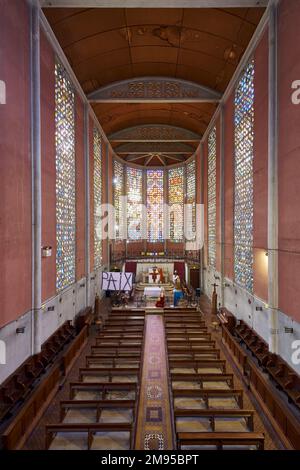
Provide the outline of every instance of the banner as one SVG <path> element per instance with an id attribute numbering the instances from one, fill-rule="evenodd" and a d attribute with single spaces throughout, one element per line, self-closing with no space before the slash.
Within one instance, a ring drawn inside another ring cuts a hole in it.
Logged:
<path id="1" fill-rule="evenodd" d="M 102 290 L 121 291 L 131 291 L 133 282 L 133 273 L 117 272 L 102 272 Z"/>

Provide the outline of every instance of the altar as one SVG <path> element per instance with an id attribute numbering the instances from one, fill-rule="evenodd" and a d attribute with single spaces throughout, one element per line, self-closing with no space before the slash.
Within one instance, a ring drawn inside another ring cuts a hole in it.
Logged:
<path id="1" fill-rule="evenodd" d="M 144 288 L 144 296 L 147 297 L 155 298 L 159 298 L 161 294 L 161 288 L 157 286 L 153 285 L 154 286 L 148 286 Z"/>
<path id="2" fill-rule="evenodd" d="M 138 262 L 137 265 L 136 278 L 136 282 L 140 283 L 149 284 L 158 284 L 156 285 L 167 284 L 172 282 L 173 273 L 174 269 L 174 263 L 170 262 L 161 262 Z"/>

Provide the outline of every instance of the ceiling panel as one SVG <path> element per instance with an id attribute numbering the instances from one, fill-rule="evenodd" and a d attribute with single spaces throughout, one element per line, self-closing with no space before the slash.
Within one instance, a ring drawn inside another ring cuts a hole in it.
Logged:
<path id="1" fill-rule="evenodd" d="M 192 81 L 220 92 L 224 92 L 264 12 L 263 8 L 209 9 L 121 9 L 75 9 L 51 8 L 44 11 L 84 91 L 88 94 L 112 82 L 146 76 L 161 76 Z M 109 134 L 132 126 L 154 124 L 177 126 L 190 130 L 200 135 L 204 133 L 216 108 L 216 104 L 209 103 L 185 104 L 161 104 L 155 103 L 113 104 L 93 104 L 96 114 L 105 132 Z"/>

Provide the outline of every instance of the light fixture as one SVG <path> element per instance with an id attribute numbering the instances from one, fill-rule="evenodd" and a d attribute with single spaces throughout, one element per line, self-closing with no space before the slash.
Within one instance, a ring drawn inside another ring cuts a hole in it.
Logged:
<path id="1" fill-rule="evenodd" d="M 266 251 L 265 254 L 266 257 L 268 257 L 268 251 Z"/>

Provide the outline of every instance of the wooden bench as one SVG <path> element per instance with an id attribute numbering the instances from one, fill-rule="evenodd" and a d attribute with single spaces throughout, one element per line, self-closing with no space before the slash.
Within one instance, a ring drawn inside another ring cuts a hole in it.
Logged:
<path id="1" fill-rule="evenodd" d="M 182 360 L 196 361 L 197 360 L 205 360 L 205 358 L 214 359 L 220 359 L 220 350 L 215 348 L 202 348 L 201 350 L 196 353 L 190 352 L 169 353 L 169 362 L 173 361 Z"/>
<path id="2" fill-rule="evenodd" d="M 133 357 L 129 356 L 125 357 L 119 357 L 117 358 L 109 356 L 103 356 L 99 357 L 95 355 L 91 355 L 93 356 L 86 356 L 86 365 L 88 368 L 92 364 L 96 364 L 100 365 L 104 367 L 113 367 L 113 368 L 120 367 L 124 364 L 132 364 L 139 368 L 141 363 L 140 358 Z M 108 366 L 108 364 L 111 364 L 111 366 Z"/>
<path id="3" fill-rule="evenodd" d="M 42 380 L 34 391 L 32 395 L 12 421 L 2 435 L 2 439 L 3 445 L 6 450 L 20 449 L 32 431 L 56 392 L 58 388 L 61 376 L 60 371 L 60 365 L 56 364 L 49 370 L 47 375 Z"/>
<path id="4" fill-rule="evenodd" d="M 225 382 L 232 390 L 233 386 L 233 374 L 187 374 L 171 373 L 171 380 L 173 386 L 173 382 L 194 382 L 198 383 L 201 389 L 203 389 L 203 383 L 208 382 Z"/>
<path id="5" fill-rule="evenodd" d="M 177 448 L 178 450 L 182 449 L 187 446 L 198 446 L 196 447 L 205 446 L 214 446 L 219 450 L 223 450 L 224 446 L 237 447 L 235 446 L 249 447 L 254 447 L 258 450 L 264 450 L 264 434 L 260 433 L 255 433 L 251 432 L 247 433 L 207 433 L 187 432 L 185 433 L 177 433 Z"/>
<path id="6" fill-rule="evenodd" d="M 168 343 L 167 347 L 169 352 L 191 351 L 195 351 L 194 352 L 198 350 L 210 348 L 215 349 L 216 344 L 215 340 L 211 340 L 207 341 L 202 341 L 195 344 L 195 342 L 186 342 L 182 344 L 182 343 L 175 345 L 171 343 Z"/>
<path id="7" fill-rule="evenodd" d="M 100 368 L 79 368 L 79 381 L 83 381 L 84 377 L 108 377 L 108 382 L 111 382 L 114 376 L 120 377 L 123 376 L 128 377 L 130 376 L 136 378 L 136 383 L 139 377 L 140 369 L 136 367 L 130 368 L 108 368 L 104 369 Z"/>
<path id="8" fill-rule="evenodd" d="M 75 337 L 74 341 L 69 345 L 63 356 L 62 360 L 63 364 L 63 371 L 64 375 L 67 375 L 75 361 L 84 347 L 87 341 L 89 333 L 89 330 L 86 324 L 81 330 L 79 334 Z"/>
<path id="9" fill-rule="evenodd" d="M 170 369 L 175 368 L 190 368 L 196 370 L 199 368 L 218 368 L 222 370 L 222 372 L 226 372 L 226 361 L 224 360 L 209 359 L 207 360 L 195 360 L 191 361 L 187 360 L 183 360 L 177 359 L 179 360 L 169 360 L 169 367 Z"/>
<path id="10" fill-rule="evenodd" d="M 173 399 L 180 398 L 191 398 L 200 399 L 204 400 L 206 408 L 209 409 L 209 399 L 212 398 L 222 399 L 227 398 L 234 398 L 236 401 L 239 408 L 243 408 L 243 391 L 234 389 L 228 390 L 213 389 L 207 390 L 202 390 L 180 389 L 173 389 Z M 174 409 L 176 411 L 176 405 Z"/>
<path id="11" fill-rule="evenodd" d="M 16 408 L 23 404 L 29 397 L 32 393 L 34 389 L 38 384 L 40 377 L 50 368 L 60 352 L 74 337 L 75 333 L 75 329 L 71 326 L 69 322 L 66 322 L 43 343 L 41 352 L 38 355 L 32 356 L 25 360 L 17 370 L 6 379 L 0 388 L 0 421 L 5 419 L 6 416 L 16 412 Z"/>
<path id="12" fill-rule="evenodd" d="M 72 382 L 70 385 L 70 399 L 74 399 L 76 392 L 84 391 L 85 392 L 92 391 L 101 392 L 101 398 L 103 401 L 108 393 L 109 392 L 119 391 L 124 392 L 134 392 L 136 399 L 137 388 L 137 384 L 132 382 L 124 383 L 123 382 L 119 383 L 95 383 Z"/>
<path id="13" fill-rule="evenodd" d="M 245 322 L 241 321 L 235 330 L 240 338 L 244 341 L 247 346 L 257 360 L 260 366 L 264 368 L 277 385 L 288 397 L 290 402 L 293 402 L 296 406 L 300 408 L 300 393 L 299 388 L 300 378 L 294 370 L 279 356 L 270 352 L 267 345 L 257 333 L 248 326 Z"/>
<path id="14" fill-rule="evenodd" d="M 225 325 L 222 325 L 222 339 L 223 343 L 225 343 L 232 353 L 237 363 L 240 367 L 241 368 L 244 375 L 246 374 L 247 364 L 247 354 L 237 342 L 231 333 L 226 327 Z"/>
<path id="15" fill-rule="evenodd" d="M 59 433 L 87 433 L 87 449 L 90 450 L 91 448 L 94 434 L 98 432 L 128 432 L 129 436 L 130 448 L 132 448 L 132 425 L 125 423 L 111 423 L 105 424 L 97 423 L 89 424 L 91 423 L 79 424 L 76 423 L 72 424 L 68 424 L 60 423 L 58 424 L 46 425 L 46 431 L 45 448 L 48 449 L 53 441 L 56 434 Z"/>
<path id="16" fill-rule="evenodd" d="M 96 345 L 114 347 L 120 347 L 124 346 L 129 347 L 141 347 L 143 342 L 143 340 L 135 340 L 128 338 L 124 338 L 120 340 L 110 339 L 96 339 Z"/>
<path id="17" fill-rule="evenodd" d="M 133 418 L 132 423 L 135 419 L 135 414 L 136 402 L 133 400 L 66 400 L 60 402 L 60 420 L 62 423 L 65 418 L 68 411 L 76 409 L 96 409 L 96 422 L 99 422 L 100 417 L 102 409 L 131 409 L 133 413 Z"/>
<path id="18" fill-rule="evenodd" d="M 235 409 L 229 410 L 224 410 L 212 409 L 205 410 L 191 409 L 193 410 L 185 409 L 178 409 L 174 411 L 175 423 L 178 418 L 191 418 L 195 417 L 204 418 L 208 418 L 213 432 L 215 432 L 215 423 L 216 419 L 221 418 L 240 418 L 244 419 L 250 432 L 253 432 L 254 428 L 254 411 L 252 410 Z"/>

